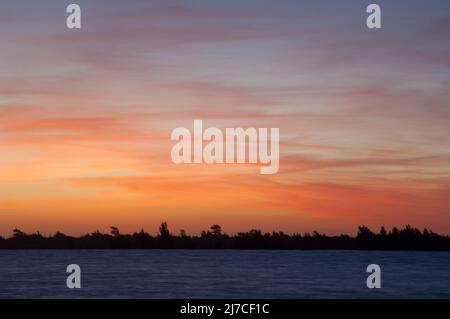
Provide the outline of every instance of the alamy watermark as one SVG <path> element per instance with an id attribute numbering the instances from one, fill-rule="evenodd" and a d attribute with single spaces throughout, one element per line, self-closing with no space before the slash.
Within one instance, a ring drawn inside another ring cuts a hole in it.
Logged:
<path id="1" fill-rule="evenodd" d="M 79 289 L 81 288 L 81 269 L 79 265 L 77 264 L 69 264 L 66 269 L 66 273 L 69 274 L 66 280 L 66 284 L 67 288 L 72 289 L 76 288 Z"/>
<path id="2" fill-rule="evenodd" d="M 81 9 L 80 5 L 76 4 L 69 4 L 66 9 L 66 13 L 70 15 L 68 15 L 66 21 L 67 28 L 72 29 L 81 29 Z M 380 5 L 376 4 L 369 4 L 366 9 L 366 11 L 369 15 L 366 20 L 366 24 L 367 28 L 372 29 L 381 29 L 381 9 Z"/>
<path id="3" fill-rule="evenodd" d="M 173 147 L 171 153 L 172 161 L 177 164 L 186 163 L 203 163 L 210 164 L 217 163 L 238 164 L 240 163 L 261 164 L 260 170 L 260 174 L 274 174 L 278 172 L 279 168 L 279 128 L 246 128 L 226 128 L 224 133 L 221 129 L 214 127 L 210 127 L 203 130 L 203 120 L 194 120 L 194 129 L 192 134 L 188 128 L 180 127 L 173 129 L 170 140 L 178 142 Z"/>

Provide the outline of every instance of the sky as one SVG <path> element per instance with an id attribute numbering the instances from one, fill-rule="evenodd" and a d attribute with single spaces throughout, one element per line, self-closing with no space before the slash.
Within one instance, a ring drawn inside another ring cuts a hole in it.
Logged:
<path id="1" fill-rule="evenodd" d="M 167 221 L 172 232 L 182 229 L 195 234 L 217 222 L 228 234 L 257 228 L 264 231 L 354 233 L 359 224 L 374 228 L 410 225 L 450 234 L 450 4 L 447 0 L 369 1 L 276 1 L 259 0 L 141 1 L 76 0 L 82 11 L 82 30 L 69 30 L 66 26 L 66 1 L 0 1 L 0 8 L 0 235 L 9 235 L 15 227 L 28 232 L 81 234 L 97 230 L 106 231 L 113 225 L 125 233 L 142 229 L 155 233 L 160 222 Z M 280 169 L 276 175 L 260 175 L 259 166 L 240 164 L 174 164 L 169 156 L 174 143 L 169 137 L 175 127 L 193 128 L 194 119 L 202 119 L 205 127 L 275 127 L 280 129 Z M 366 27 L 366 5 L 377 2 L 382 8 L 382 29 L 370 30 Z"/>

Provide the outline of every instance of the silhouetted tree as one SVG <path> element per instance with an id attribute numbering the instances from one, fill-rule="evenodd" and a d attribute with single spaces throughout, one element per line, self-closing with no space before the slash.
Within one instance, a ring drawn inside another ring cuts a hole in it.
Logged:
<path id="1" fill-rule="evenodd" d="M 402 229 L 393 228 L 389 233 L 383 226 L 378 234 L 373 233 L 367 226 L 360 226 L 355 237 L 344 234 L 337 236 L 329 236 L 315 232 L 311 235 L 307 233 L 303 235 L 299 234 L 288 235 L 282 232 L 263 233 L 259 230 L 253 229 L 247 232 L 240 232 L 232 237 L 222 232 L 222 228 L 216 224 L 212 225 L 208 231 L 202 231 L 201 236 L 188 236 L 184 230 L 180 230 L 179 236 L 172 236 L 166 223 L 162 222 L 159 228 L 159 233 L 156 238 L 147 233 L 143 229 L 139 232 L 131 234 L 121 234 L 116 226 L 111 226 L 111 234 L 104 234 L 99 231 L 77 237 L 68 236 L 60 232 L 56 232 L 53 236 L 44 236 L 39 232 L 28 234 L 16 228 L 11 237 L 7 238 L 0 237 L 0 249 L 162 249 L 176 248 L 181 249 L 314 249 L 366 249 L 389 250 L 443 250 L 450 251 L 450 237 L 437 234 L 427 228 L 422 231 L 409 225 Z"/>
<path id="2" fill-rule="evenodd" d="M 216 236 L 220 236 L 222 233 L 222 229 L 220 225 L 216 224 L 215 224 L 210 227 L 212 234 L 212 235 Z"/>
<path id="3" fill-rule="evenodd" d="M 168 226 L 166 222 L 162 222 L 159 228 L 159 234 L 160 232 L 159 239 L 160 247 L 165 249 L 172 248 L 173 238 L 169 231 Z"/>
<path id="4" fill-rule="evenodd" d="M 121 234 L 120 233 L 118 228 L 114 226 L 110 226 L 111 231 L 110 232 L 113 237 L 117 237 Z"/>
<path id="5" fill-rule="evenodd" d="M 16 228 L 13 231 L 13 237 L 26 237 L 27 235 L 27 234 Z"/>
<path id="6" fill-rule="evenodd" d="M 169 230 L 166 222 L 162 222 L 159 228 L 160 235 L 162 238 L 166 238 L 170 237 L 170 232 Z"/>

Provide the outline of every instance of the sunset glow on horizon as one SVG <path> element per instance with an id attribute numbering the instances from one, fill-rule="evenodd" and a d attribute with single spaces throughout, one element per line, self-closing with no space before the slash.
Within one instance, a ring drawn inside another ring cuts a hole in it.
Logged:
<path id="1" fill-rule="evenodd" d="M 213 1 L 77 1 L 84 10 L 82 30 L 68 30 L 65 26 L 65 3 L 47 0 L 35 10 L 28 10 L 26 1 L 18 0 L 1 6 L 0 19 L 0 236 L 10 235 L 15 227 L 27 232 L 81 234 L 116 226 L 123 232 L 144 230 L 155 233 L 160 222 L 167 221 L 174 234 L 180 229 L 195 234 L 217 223 L 228 233 L 250 230 L 297 232 L 354 233 L 359 224 L 374 228 L 411 225 L 450 235 L 450 21 L 448 1 L 410 1 L 406 11 L 401 4 L 379 1 L 385 7 L 382 30 L 368 30 L 364 24 L 365 1 L 342 1 L 342 6 L 330 8 L 322 1 L 285 1 L 284 5 L 269 1 Z M 208 127 L 280 128 L 280 164 L 278 174 L 259 175 L 259 164 L 174 164 L 171 160 L 171 131 L 177 127 L 191 128 L 198 118 Z M 425 3 L 433 8 L 425 12 L 421 9 Z"/>

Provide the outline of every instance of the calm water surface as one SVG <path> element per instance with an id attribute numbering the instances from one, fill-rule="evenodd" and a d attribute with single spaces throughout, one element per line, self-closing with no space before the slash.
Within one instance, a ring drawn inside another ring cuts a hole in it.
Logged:
<path id="1" fill-rule="evenodd" d="M 413 298 L 450 298 L 450 252 L 379 252 L 357 251 L 237 251 L 211 250 L 207 251 L 165 250 L 89 251 L 0 251 L 0 298 L 74 298 L 89 297 L 112 298 Z M 382 288 L 369 290 L 366 286 L 366 266 L 373 263 L 380 264 L 382 272 Z M 82 289 L 66 289 L 66 267 L 70 264 L 79 264 L 82 270 Z"/>

